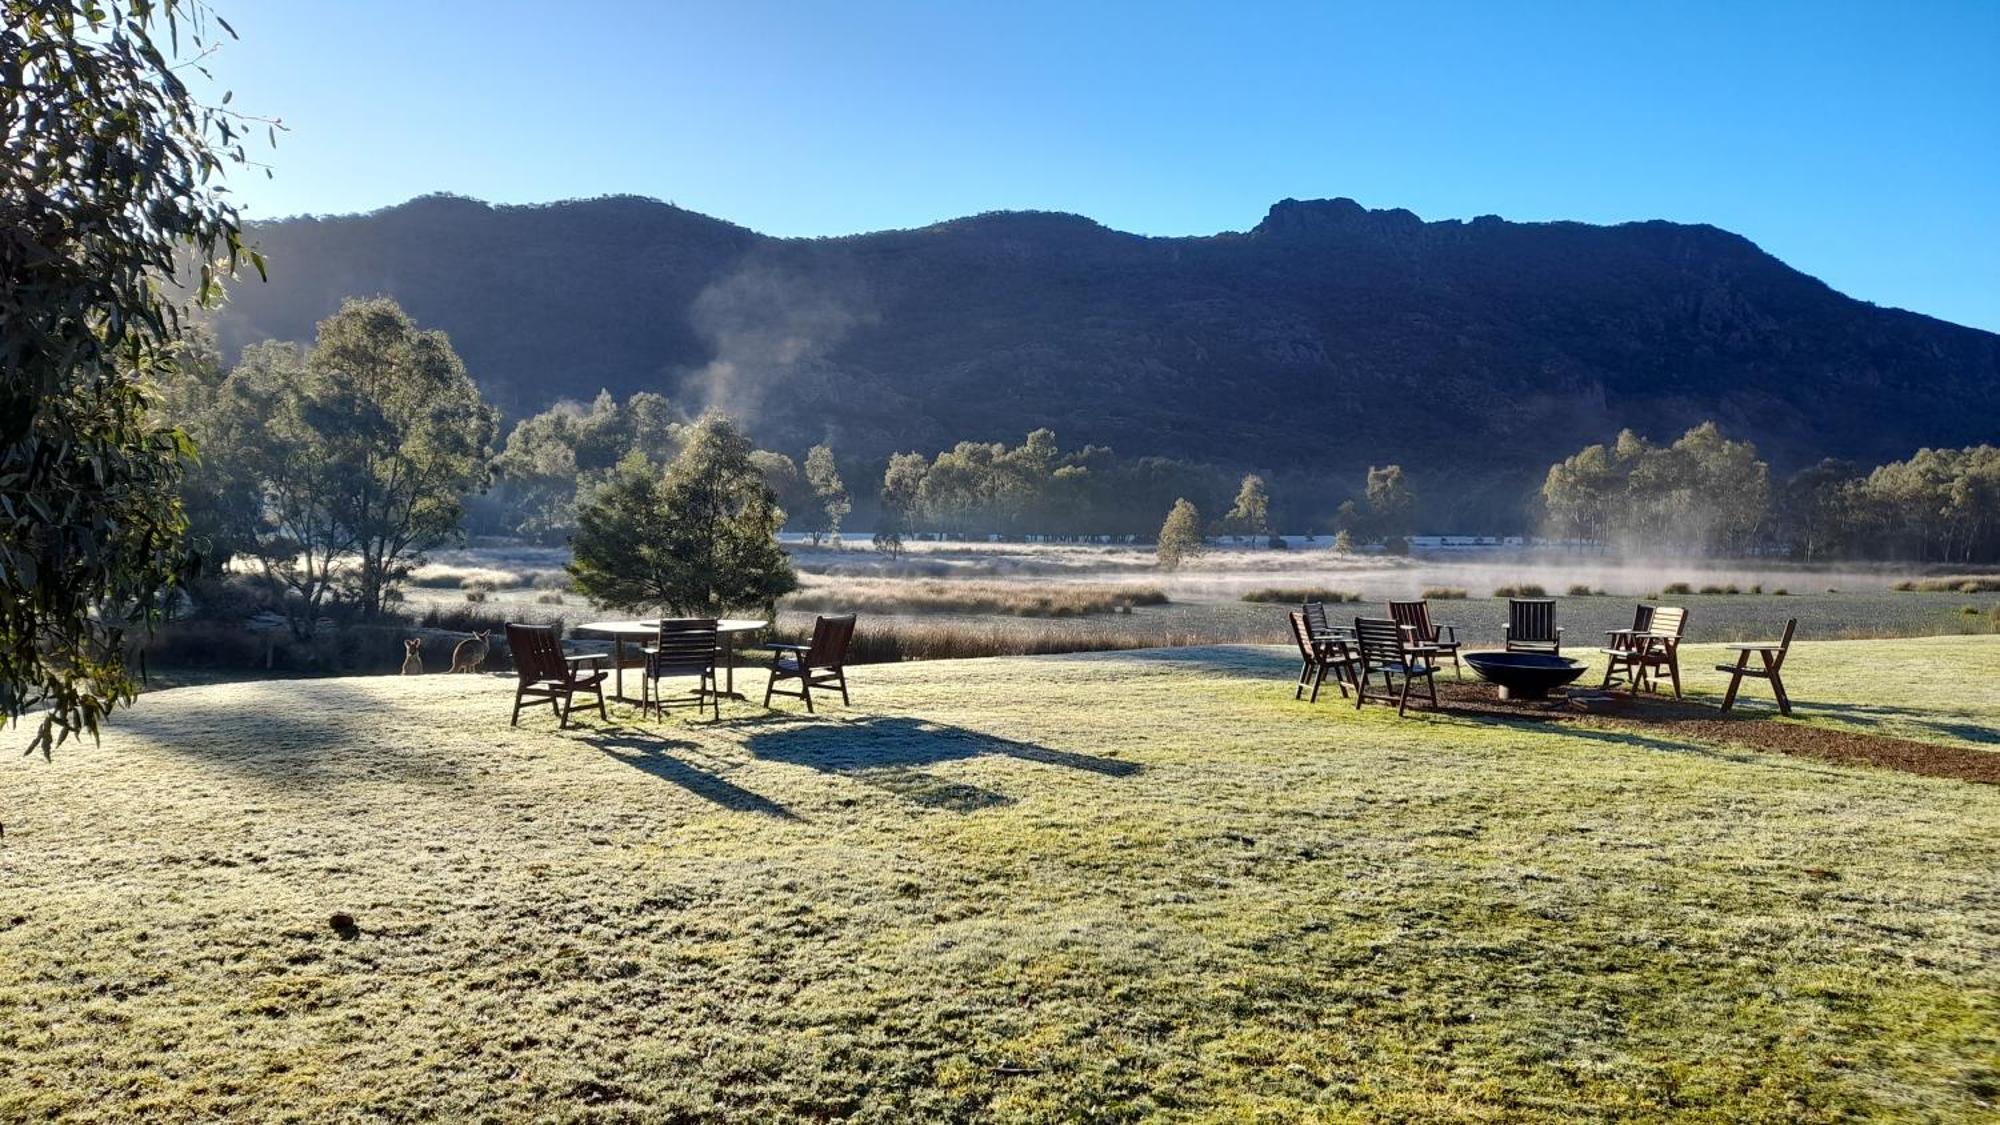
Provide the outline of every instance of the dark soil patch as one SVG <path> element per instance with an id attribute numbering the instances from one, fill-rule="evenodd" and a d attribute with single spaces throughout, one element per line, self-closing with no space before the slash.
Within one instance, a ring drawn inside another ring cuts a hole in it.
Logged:
<path id="1" fill-rule="evenodd" d="M 1784 721 L 1757 711 L 1724 714 L 1713 705 L 1696 701 L 1576 688 L 1572 699 L 1535 702 L 1502 702 L 1492 687 L 1484 683 L 1439 681 L 1440 712 L 1467 717 L 1515 721 L 1580 722 L 1603 727 L 1668 735 L 1705 743 L 1732 745 L 1843 764 L 1876 766 L 1921 775 L 2000 785 L 2000 753 Z"/>

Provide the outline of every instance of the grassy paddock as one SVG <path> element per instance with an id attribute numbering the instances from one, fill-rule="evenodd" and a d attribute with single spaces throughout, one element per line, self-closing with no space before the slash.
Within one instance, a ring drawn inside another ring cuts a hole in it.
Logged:
<path id="1" fill-rule="evenodd" d="M 1995 789 L 1577 726 L 1558 729 L 1291 701 L 1291 659 L 1278 648 L 1212 648 L 870 668 L 855 676 L 856 706 L 810 718 L 734 704 L 720 722 L 615 720 L 562 734 L 539 716 L 509 729 L 504 679 L 439 676 L 241 684 L 161 692 L 54 762 L 0 758 L 0 1120 L 630 1117 L 951 1119 L 1214 1118 L 1813 1121 L 1990 1117 L 2000 1093 L 2000 795 Z M 2000 736 L 2000 638 L 1800 644 L 1788 669 L 1805 723 L 1850 723 L 1991 748 Z"/>

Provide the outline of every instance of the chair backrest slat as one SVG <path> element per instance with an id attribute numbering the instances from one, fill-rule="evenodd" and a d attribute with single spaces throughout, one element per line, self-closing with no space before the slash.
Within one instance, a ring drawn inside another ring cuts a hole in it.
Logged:
<path id="1" fill-rule="evenodd" d="M 1363 660 L 1371 665 L 1387 663 L 1406 663 L 1402 629 L 1399 623 L 1392 619 L 1374 619 L 1357 617 L 1355 623 L 1356 638 Z"/>
<path id="2" fill-rule="evenodd" d="M 1509 601 L 1509 616 L 1508 639 L 1515 642 L 1556 642 L 1556 606 L 1553 599 L 1524 599 L 1516 598 Z"/>
<path id="3" fill-rule="evenodd" d="M 1798 622 L 1796 618 L 1788 619 L 1779 648 L 1772 661 L 1773 670 L 1780 669 L 1787 655 L 1796 630 Z"/>
<path id="4" fill-rule="evenodd" d="M 1431 622 L 1427 600 L 1412 601 L 1389 601 L 1388 606 L 1391 619 L 1400 626 L 1408 627 L 1417 641 L 1428 642 L 1436 639 L 1437 631 Z"/>
<path id="5" fill-rule="evenodd" d="M 805 661 L 807 668 L 843 668 L 856 623 L 856 615 L 849 614 L 831 617 L 817 617 Z"/>
<path id="6" fill-rule="evenodd" d="M 1313 661 L 1316 655 L 1311 628 L 1304 613 L 1300 611 L 1291 611 L 1288 616 L 1295 642 L 1303 660 Z"/>
<path id="7" fill-rule="evenodd" d="M 508 623 L 504 629 L 519 679 L 524 683 L 568 679 L 568 671 L 555 628 L 551 626 Z"/>
<path id="8" fill-rule="evenodd" d="M 686 619 L 662 619 L 658 624 L 654 652 L 648 655 L 648 667 L 656 674 L 675 671 L 699 671 L 712 667 L 718 651 L 718 627 L 715 619 L 690 618 Z"/>
<path id="9" fill-rule="evenodd" d="M 1653 607 L 1645 631 L 1677 641 L 1683 636 L 1688 611 L 1684 607 L 1666 606 Z"/>
<path id="10" fill-rule="evenodd" d="M 1324 602 L 1310 601 L 1303 604 L 1303 615 L 1310 632 L 1317 634 L 1326 634 L 1332 632 Z"/>

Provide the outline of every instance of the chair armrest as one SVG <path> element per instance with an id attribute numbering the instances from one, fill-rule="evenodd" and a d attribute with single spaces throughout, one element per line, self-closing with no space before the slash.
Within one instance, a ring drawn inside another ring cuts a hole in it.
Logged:
<path id="1" fill-rule="evenodd" d="M 584 664 L 611 659 L 611 654 L 585 654 L 583 655 L 565 655 L 564 660 L 571 664 Z"/>
<path id="2" fill-rule="evenodd" d="M 810 650 L 810 645 L 802 644 L 767 643 L 759 647 L 768 650 L 782 652 L 806 652 Z"/>
<path id="3" fill-rule="evenodd" d="M 1447 638 L 1446 643 L 1453 644 L 1457 644 L 1455 625 L 1440 625 L 1436 627 L 1438 635 Z"/>
<path id="4" fill-rule="evenodd" d="M 1734 651 L 1755 652 L 1777 652 L 1783 647 L 1777 642 L 1765 642 L 1763 643 L 1736 643 L 1725 645 L 1727 649 Z"/>

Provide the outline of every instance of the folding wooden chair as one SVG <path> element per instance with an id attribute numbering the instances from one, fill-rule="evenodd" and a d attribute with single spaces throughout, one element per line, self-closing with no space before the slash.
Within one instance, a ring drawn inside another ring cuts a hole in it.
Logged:
<path id="1" fill-rule="evenodd" d="M 1780 642 L 1733 644 L 1726 646 L 1739 654 L 1736 664 L 1717 664 L 1715 669 L 1731 674 L 1731 679 L 1720 710 L 1729 712 L 1735 703 L 1740 685 L 1745 678 L 1766 679 L 1771 684 L 1780 712 L 1788 717 L 1791 713 L 1789 699 L 1781 679 L 1781 670 L 1796 630 L 1797 619 L 1789 619 Z M 1748 666 L 1752 654 L 1760 657 L 1762 669 Z"/>
<path id="2" fill-rule="evenodd" d="M 1288 615 L 1302 663 L 1294 698 L 1298 699 L 1309 685 L 1311 689 L 1311 702 L 1315 702 L 1328 672 L 1332 673 L 1343 698 L 1348 696 L 1347 683 L 1355 681 L 1358 658 L 1343 639 L 1323 640 L 1314 636 L 1304 613 L 1295 611 Z"/>
<path id="3" fill-rule="evenodd" d="M 1509 599 L 1509 621 L 1503 628 L 1504 648 L 1506 652 L 1536 652 L 1560 655 L 1562 630 L 1556 623 L 1556 602 L 1552 599 L 1516 599 Z"/>
<path id="4" fill-rule="evenodd" d="M 1651 607 L 1641 606 L 1635 614 L 1635 628 L 1628 630 L 1608 631 L 1609 644 L 1598 651 L 1606 657 L 1607 664 L 1601 687 L 1608 687 L 1620 677 L 1635 691 L 1658 688 L 1658 670 L 1664 668 L 1668 672 L 1677 699 L 1683 697 L 1678 662 L 1678 650 L 1685 631 L 1687 612 L 1684 608 L 1665 606 Z"/>
<path id="5" fill-rule="evenodd" d="M 1388 606 L 1391 618 L 1409 634 L 1409 639 L 1418 647 L 1430 650 L 1441 657 L 1447 655 L 1453 660 L 1455 677 L 1462 679 L 1462 670 L 1458 654 L 1460 646 L 1453 626 L 1433 624 L 1426 599 L 1414 601 L 1389 601 Z"/>
<path id="6" fill-rule="evenodd" d="M 716 681 L 716 663 L 719 651 L 718 624 L 715 619 L 664 619 L 659 622 L 655 645 L 643 649 L 645 660 L 642 682 L 641 716 L 651 710 L 664 719 L 666 711 L 664 698 L 657 683 L 663 678 L 691 676 L 697 681 L 691 694 L 699 715 L 704 698 L 709 701 L 718 720 L 720 695 Z"/>
<path id="7" fill-rule="evenodd" d="M 816 618 L 812 639 L 809 645 L 771 644 L 763 646 L 775 652 L 765 699 L 767 709 L 774 694 L 802 698 L 810 714 L 815 712 L 810 690 L 814 687 L 838 687 L 844 705 L 850 703 L 844 675 L 844 662 L 854 631 L 856 619 L 854 615 Z M 780 691 L 775 686 L 780 680 L 800 680 L 799 691 Z"/>
<path id="8" fill-rule="evenodd" d="M 576 693 L 587 691 L 595 695 L 600 717 L 607 720 L 602 689 L 607 672 L 600 668 L 587 668 L 596 662 L 608 659 L 606 654 L 564 656 L 554 626 L 525 625 L 509 623 L 504 627 L 518 678 L 517 692 L 510 725 L 517 725 L 522 708 L 530 703 L 547 702 L 559 717 L 559 728 L 567 728 Z"/>
<path id="9" fill-rule="evenodd" d="M 1356 709 L 1368 700 L 1369 677 L 1376 671 L 1383 675 L 1386 695 L 1397 696 L 1392 676 L 1401 676 L 1403 681 L 1398 704 L 1399 718 L 1406 713 L 1413 682 L 1421 678 L 1427 683 L 1429 698 L 1433 708 L 1437 705 L 1435 686 L 1435 666 L 1415 659 L 1421 653 L 1412 649 L 1401 626 L 1392 619 L 1356 618 L 1355 628 L 1361 663 L 1361 675 L 1357 683 Z"/>

